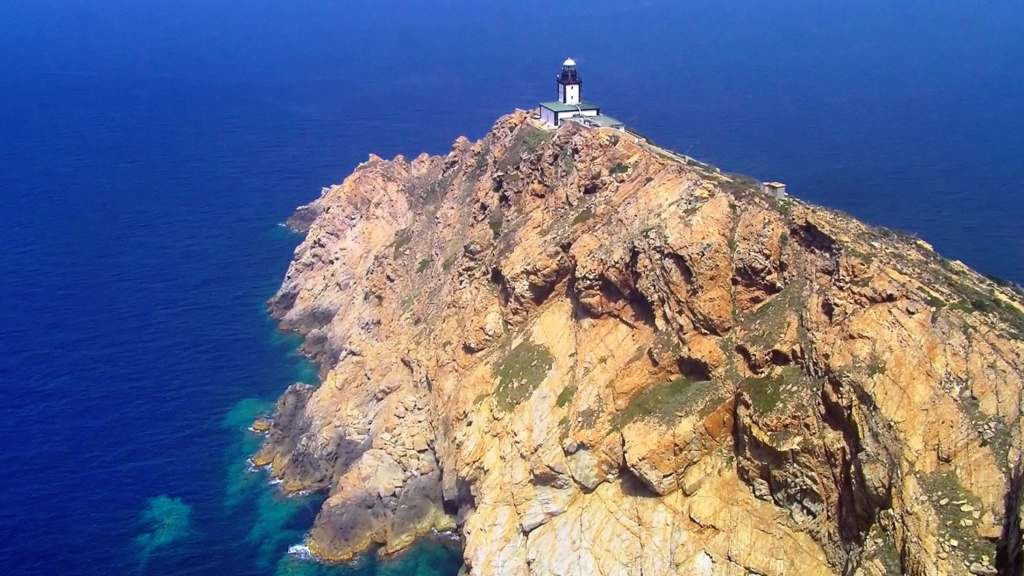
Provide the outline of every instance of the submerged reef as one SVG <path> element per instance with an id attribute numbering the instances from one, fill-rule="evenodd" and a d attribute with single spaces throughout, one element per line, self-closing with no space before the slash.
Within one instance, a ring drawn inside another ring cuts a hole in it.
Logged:
<path id="1" fill-rule="evenodd" d="M 191 517 L 191 507 L 180 499 L 164 495 L 148 499 L 147 506 L 141 516 L 142 520 L 147 526 L 148 530 L 136 538 L 136 543 L 139 548 L 139 554 L 140 564 L 144 566 L 154 552 L 189 536 L 192 530 Z"/>

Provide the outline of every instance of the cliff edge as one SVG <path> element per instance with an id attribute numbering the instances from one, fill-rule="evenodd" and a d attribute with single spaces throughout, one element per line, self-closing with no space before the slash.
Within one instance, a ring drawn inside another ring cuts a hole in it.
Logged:
<path id="1" fill-rule="evenodd" d="M 1024 315 L 1021 294 L 940 256 L 921 240 L 867 225 L 832 210 L 761 194 L 757 185 L 622 133 L 576 126 L 548 129 L 521 111 L 500 119 L 481 142 L 459 139 L 447 156 L 387 161 L 374 157 L 299 213 L 296 221 L 309 231 L 270 306 L 282 327 L 305 335 L 303 349 L 321 364 L 321 386 L 294 385 L 282 396 L 257 463 L 270 465 L 286 491 L 321 490 L 329 493 L 309 538 L 309 549 L 322 560 L 342 561 L 368 549 L 395 552 L 430 530 L 458 529 L 464 541 L 465 573 L 482 575 L 599 574 L 994 574 L 1020 565 Z"/>

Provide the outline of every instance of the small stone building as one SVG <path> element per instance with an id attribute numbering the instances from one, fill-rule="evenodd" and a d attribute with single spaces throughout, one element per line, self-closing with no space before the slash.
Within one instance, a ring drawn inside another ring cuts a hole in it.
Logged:
<path id="1" fill-rule="evenodd" d="M 765 193 L 777 198 L 783 198 L 787 196 L 785 184 L 778 182 L 766 182 L 761 185 Z"/>

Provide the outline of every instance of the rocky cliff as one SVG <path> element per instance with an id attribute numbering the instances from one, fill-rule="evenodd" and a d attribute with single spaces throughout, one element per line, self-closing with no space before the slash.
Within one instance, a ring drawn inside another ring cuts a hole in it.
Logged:
<path id="1" fill-rule="evenodd" d="M 321 386 L 293 385 L 281 399 L 257 463 L 268 464 L 287 490 L 323 490 L 329 494 L 309 537 L 309 549 L 324 560 L 341 561 L 367 550 L 395 552 L 431 529 L 457 529 L 464 540 L 465 573 L 482 575 L 573 574 L 992 574 L 1020 562 L 1024 315 L 1020 292 L 939 256 L 925 242 L 798 201 L 764 196 L 755 184 L 619 132 L 568 126 L 553 131 L 521 111 L 501 119 L 481 142 L 457 141 L 447 156 L 386 161 L 374 156 L 300 212 L 295 224 L 309 231 L 270 306 L 282 327 L 305 335 L 304 350 L 321 364 Z"/>

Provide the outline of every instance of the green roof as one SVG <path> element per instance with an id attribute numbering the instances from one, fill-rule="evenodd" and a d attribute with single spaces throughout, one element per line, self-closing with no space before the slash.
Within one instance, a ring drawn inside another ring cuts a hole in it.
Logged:
<path id="1" fill-rule="evenodd" d="M 543 102 L 539 105 L 556 113 L 582 110 L 597 110 L 600 108 L 595 104 L 585 102 L 581 102 L 577 105 L 573 104 L 566 104 L 556 101 L 551 102 Z"/>

